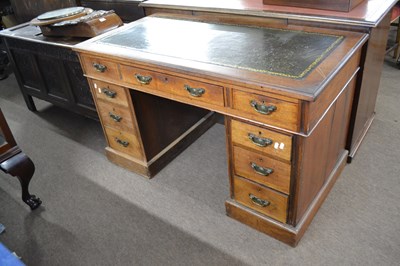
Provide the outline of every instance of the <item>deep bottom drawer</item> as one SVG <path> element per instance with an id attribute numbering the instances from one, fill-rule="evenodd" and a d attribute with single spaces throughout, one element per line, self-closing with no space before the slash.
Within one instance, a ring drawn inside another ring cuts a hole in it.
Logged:
<path id="1" fill-rule="evenodd" d="M 145 159 L 144 158 L 144 153 L 141 145 L 139 142 L 139 140 L 136 135 L 126 132 L 113 129 L 106 126 L 105 125 L 106 136 L 108 140 L 109 146 L 114 149 L 141 160 Z"/>
<path id="2" fill-rule="evenodd" d="M 271 189 L 264 187 L 253 182 L 249 181 L 239 177 L 234 177 L 233 181 L 234 193 L 234 199 L 238 202 L 248 207 L 268 216 L 281 222 L 286 223 L 287 216 L 288 198 L 286 195 L 276 192 Z"/>

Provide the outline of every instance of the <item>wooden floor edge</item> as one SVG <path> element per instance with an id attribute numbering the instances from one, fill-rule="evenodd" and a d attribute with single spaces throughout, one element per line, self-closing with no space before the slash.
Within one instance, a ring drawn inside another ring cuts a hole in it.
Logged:
<path id="1" fill-rule="evenodd" d="M 297 246 L 298 243 L 304 234 L 318 210 L 326 198 L 343 169 L 346 164 L 346 160 L 348 155 L 348 151 L 344 151 L 337 163 L 331 174 L 328 178 L 321 190 L 311 204 L 304 216 L 296 227 L 281 223 L 242 205 L 231 199 L 227 200 L 225 203 L 227 215 L 251 227 L 293 247 Z"/>
<path id="2" fill-rule="evenodd" d="M 139 161 L 133 157 L 132 157 L 121 152 L 115 150 L 109 147 L 106 147 L 105 149 L 108 160 L 115 164 L 128 170 L 141 175 L 147 178 L 151 178 L 150 173 L 149 173 L 147 164 L 145 162 Z"/>
<path id="3" fill-rule="evenodd" d="M 230 199 L 225 202 L 226 212 L 228 216 L 261 232 L 266 234 L 293 247 L 297 246 L 296 237 L 297 233 L 295 229 L 289 225 L 283 224 L 268 217 L 258 213 L 254 211 L 249 208 L 242 205 L 231 199 Z"/>

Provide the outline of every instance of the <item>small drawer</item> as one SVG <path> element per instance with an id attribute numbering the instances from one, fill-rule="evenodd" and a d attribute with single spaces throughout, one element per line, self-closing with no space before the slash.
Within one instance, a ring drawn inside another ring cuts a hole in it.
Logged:
<path id="1" fill-rule="evenodd" d="M 262 184 L 284 193 L 289 194 L 290 182 L 291 165 L 254 152 L 249 151 L 239 147 L 235 146 L 233 147 L 234 165 L 234 170 L 235 174 L 246 178 Z"/>
<path id="2" fill-rule="evenodd" d="M 201 82 L 188 79 L 184 79 L 175 77 L 171 77 L 167 80 L 163 79 L 160 83 L 160 87 L 170 87 L 173 94 L 187 99 L 189 104 L 192 102 L 202 102 L 218 106 L 224 106 L 224 98 L 223 87 L 206 83 Z"/>
<path id="3" fill-rule="evenodd" d="M 256 94 L 248 93 L 238 90 L 233 90 L 233 98 L 232 107 L 235 109 L 243 112 L 243 116 L 256 121 L 286 129 L 298 132 L 300 123 L 299 116 L 298 104 Z"/>
<path id="4" fill-rule="evenodd" d="M 236 144 L 242 145 L 258 151 L 268 155 L 276 157 L 289 161 L 291 160 L 292 137 L 287 135 L 269 130 L 261 127 L 255 126 L 241 122 L 231 119 L 231 128 L 232 142 Z"/>
<path id="5" fill-rule="evenodd" d="M 93 89 L 93 93 L 96 98 L 99 99 L 115 104 L 121 105 L 127 107 L 129 106 L 128 102 L 130 97 L 128 97 L 127 93 L 127 89 L 126 89 L 122 87 L 106 83 L 101 81 L 93 80 L 92 79 Z"/>
<path id="6" fill-rule="evenodd" d="M 111 127 L 118 130 L 129 131 L 135 128 L 134 121 L 131 113 L 129 108 L 110 104 L 106 102 L 97 101 L 98 112 L 101 118 L 103 125 Z"/>
<path id="7" fill-rule="evenodd" d="M 140 144 L 139 139 L 133 132 L 131 133 L 121 131 L 110 128 L 111 127 L 104 126 L 105 131 L 108 142 L 110 147 L 116 150 L 131 156 L 135 157 L 136 159 L 143 160 L 144 158 L 144 154 Z"/>
<path id="8" fill-rule="evenodd" d="M 132 84 L 133 86 L 140 87 L 144 87 L 152 89 L 157 89 L 159 80 L 162 78 L 159 73 L 143 69 L 133 67 L 124 65 L 120 65 L 121 74 L 122 78 L 123 81 Z"/>
<path id="9" fill-rule="evenodd" d="M 101 79 L 116 80 L 120 80 L 119 76 L 118 67 L 117 63 L 99 58 L 96 57 L 82 56 L 82 60 L 86 74 L 92 77 L 95 77 Z"/>
<path id="10" fill-rule="evenodd" d="M 145 87 L 163 93 L 167 93 L 186 98 L 190 102 L 202 102 L 219 106 L 224 106 L 224 98 L 223 87 L 197 81 L 181 78 L 160 73 L 128 66 L 121 65 L 121 71 L 123 80 L 135 86 Z"/>
<path id="11" fill-rule="evenodd" d="M 275 191 L 239 177 L 234 177 L 233 181 L 234 191 L 234 199 L 238 202 L 248 207 L 283 223 L 286 223 L 287 218 L 288 196 Z"/>

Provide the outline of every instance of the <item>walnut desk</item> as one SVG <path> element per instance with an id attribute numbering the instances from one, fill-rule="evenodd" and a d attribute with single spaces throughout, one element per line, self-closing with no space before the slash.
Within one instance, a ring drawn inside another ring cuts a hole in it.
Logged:
<path id="1" fill-rule="evenodd" d="M 368 38 L 366 34 L 300 26 L 270 25 L 266 27 L 256 27 L 208 23 L 191 20 L 189 16 L 171 16 L 166 14 L 146 17 L 114 31 L 79 44 L 73 48 L 78 52 L 84 72 L 89 81 L 108 144 L 107 155 L 111 161 L 143 174 L 160 158 L 159 154 L 148 155 L 147 132 L 161 137 L 177 125 L 156 126 L 161 121 L 150 112 L 144 121 L 137 118 L 136 106 L 146 104 L 149 111 L 160 107 L 165 114 L 171 108 L 169 104 L 159 105 L 159 99 L 166 99 L 170 102 L 197 107 L 225 115 L 225 123 L 229 164 L 230 198 L 226 203 L 226 209 L 229 216 L 293 246 L 298 242 L 345 165 L 348 152 L 345 145 L 355 84 L 360 62 L 361 49 Z M 183 121 L 187 113 L 170 113 Z M 156 132 L 148 132 L 145 127 L 155 128 Z M 144 94 L 148 98 L 144 103 L 140 99 Z"/>

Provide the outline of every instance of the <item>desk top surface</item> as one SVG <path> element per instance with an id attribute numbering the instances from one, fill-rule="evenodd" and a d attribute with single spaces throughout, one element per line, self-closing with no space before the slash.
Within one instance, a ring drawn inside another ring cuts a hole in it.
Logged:
<path id="1" fill-rule="evenodd" d="M 377 26 L 379 22 L 390 10 L 398 0 L 366 0 L 349 12 L 343 12 L 286 6 L 270 5 L 264 5 L 262 0 L 147 0 L 140 5 L 143 7 L 168 8 L 172 9 L 189 10 L 213 12 L 268 17 L 291 18 L 305 20 L 319 20 L 329 22 L 344 24 L 348 24 L 371 27 Z"/>
<path id="2" fill-rule="evenodd" d="M 287 26 L 276 28 L 265 28 L 207 23 L 167 17 L 148 17 L 132 23 L 120 29 L 79 44 L 75 48 L 76 50 L 107 55 L 124 60 L 130 59 L 159 67 L 170 67 L 174 69 L 197 74 L 205 73 L 214 77 L 230 80 L 237 79 L 244 83 L 253 82 L 262 86 L 273 87 L 312 98 L 317 94 L 325 82 L 329 80 L 339 66 L 343 64 L 352 54 L 357 46 L 361 45 L 366 40 L 363 34 L 302 27 Z"/>
<path id="3" fill-rule="evenodd" d="M 123 31 L 98 40 L 98 43 L 155 54 L 229 67 L 297 79 L 304 78 L 312 70 L 341 42 L 344 37 L 340 35 L 323 34 L 275 28 L 240 27 L 230 25 L 214 24 L 191 21 L 184 21 L 161 18 L 155 18 L 146 22 L 140 23 Z"/>

